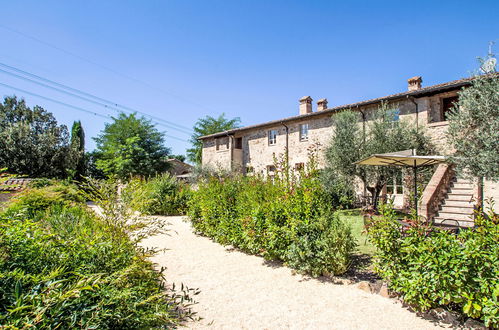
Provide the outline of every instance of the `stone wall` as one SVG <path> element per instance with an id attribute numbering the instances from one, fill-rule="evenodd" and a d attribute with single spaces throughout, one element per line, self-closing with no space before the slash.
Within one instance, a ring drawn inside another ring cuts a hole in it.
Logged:
<path id="1" fill-rule="evenodd" d="M 233 141 L 228 137 L 224 137 L 224 139 L 229 139 L 229 148 L 226 148 L 224 143 L 219 145 L 219 150 L 217 150 L 216 139 L 207 139 L 203 141 L 202 160 L 203 166 L 207 166 L 213 168 L 227 170 L 231 170 L 232 161 L 231 150 Z"/>
<path id="2" fill-rule="evenodd" d="M 274 159 L 282 159 L 285 155 L 287 145 L 289 151 L 288 156 L 289 166 L 294 167 L 297 163 L 302 163 L 306 164 L 309 158 L 309 151 L 312 149 L 319 149 L 318 156 L 319 167 L 324 167 L 325 162 L 323 148 L 331 136 L 332 132 L 331 119 L 330 115 L 326 114 L 323 116 L 318 116 L 301 121 L 289 122 L 267 127 L 244 132 L 244 135 L 240 134 L 235 134 L 235 138 L 242 137 L 243 145 L 243 165 L 246 167 L 252 167 L 252 172 L 265 175 L 267 171 L 267 166 L 274 165 Z M 300 141 L 300 134 L 299 130 L 300 124 L 309 124 L 308 141 Z M 277 136 L 275 145 L 269 145 L 268 132 L 271 130 L 277 130 Z"/>
<path id="3" fill-rule="evenodd" d="M 485 180 L 483 184 L 483 188 L 484 208 L 491 207 L 491 205 L 495 213 L 499 213 L 499 183 L 486 180 Z M 490 201 L 491 201 L 495 202 L 491 204 Z"/>
<path id="4" fill-rule="evenodd" d="M 287 144 L 289 152 L 288 156 L 289 166 L 293 169 L 297 163 L 307 163 L 310 150 L 318 150 L 318 167 L 322 169 L 325 165 L 325 151 L 333 133 L 332 120 L 334 113 L 326 112 L 311 116 L 306 116 L 281 123 L 236 132 L 229 142 L 229 149 L 219 149 L 217 152 L 215 138 L 204 140 L 203 157 L 203 165 L 207 165 L 226 169 L 239 170 L 244 173 L 249 169 L 254 173 L 266 175 L 268 167 L 274 164 L 274 159 L 284 157 Z M 389 107 L 399 109 L 399 117 L 401 121 L 407 121 L 425 131 L 430 137 L 436 147 L 437 154 L 446 155 L 451 154 L 453 150 L 447 143 L 446 134 L 448 123 L 442 120 L 442 98 L 457 96 L 457 90 L 413 99 L 409 98 L 402 98 L 391 103 Z M 367 106 L 352 109 L 359 112 L 359 125 L 363 125 L 361 113 L 365 114 L 365 120 L 370 120 L 374 111 L 380 104 Z M 484 197 L 491 196 L 499 203 L 499 185 L 489 182 L 484 185 Z M 300 141 L 299 125 L 307 122 L 309 126 L 309 137 L 307 141 Z M 277 139 L 275 145 L 269 145 L 268 136 L 269 130 L 277 130 Z M 232 150 L 234 143 L 234 138 L 242 138 L 242 150 Z M 363 188 L 360 184 L 358 191 L 359 195 L 363 193 Z M 286 140 L 286 131 L 288 132 Z"/>

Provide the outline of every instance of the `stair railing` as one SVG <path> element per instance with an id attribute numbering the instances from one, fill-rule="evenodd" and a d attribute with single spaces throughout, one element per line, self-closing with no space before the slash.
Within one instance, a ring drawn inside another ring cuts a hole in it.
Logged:
<path id="1" fill-rule="evenodd" d="M 439 206 L 444 199 L 452 182 L 453 177 L 456 175 L 452 165 L 445 163 L 443 163 L 438 165 L 438 166 L 432 177 L 424 190 L 421 199 L 421 203 L 419 207 L 419 214 L 426 218 L 428 222 L 433 222 L 433 219 L 437 211 Z"/>

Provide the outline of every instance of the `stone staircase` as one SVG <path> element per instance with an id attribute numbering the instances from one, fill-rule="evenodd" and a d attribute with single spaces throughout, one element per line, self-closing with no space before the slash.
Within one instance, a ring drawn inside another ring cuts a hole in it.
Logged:
<path id="1" fill-rule="evenodd" d="M 473 199 L 474 191 L 474 186 L 472 181 L 460 178 L 454 175 L 451 179 L 443 198 L 439 205 L 434 218 L 434 224 L 457 225 L 464 227 L 470 227 L 474 225 L 473 215 L 474 213 L 474 203 Z"/>

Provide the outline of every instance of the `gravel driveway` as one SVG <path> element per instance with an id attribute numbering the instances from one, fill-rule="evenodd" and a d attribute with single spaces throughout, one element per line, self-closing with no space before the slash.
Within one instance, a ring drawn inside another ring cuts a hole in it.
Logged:
<path id="1" fill-rule="evenodd" d="M 281 329 L 285 328 L 300 329 L 434 329 L 440 326 L 422 318 L 402 307 L 400 303 L 378 295 L 365 292 L 352 285 L 341 285 L 293 274 L 289 268 L 266 263 L 263 258 L 249 255 L 223 247 L 207 238 L 195 235 L 187 222 L 182 221 L 183 217 L 167 217 L 170 224 L 170 234 L 153 237 L 144 242 L 147 246 L 170 249 L 153 258 L 158 265 L 167 267 L 166 278 L 178 284 L 182 283 L 192 288 L 198 288 L 202 291 L 195 299 L 199 302 L 194 308 L 202 320 L 186 324 L 187 327 L 197 329 Z"/>

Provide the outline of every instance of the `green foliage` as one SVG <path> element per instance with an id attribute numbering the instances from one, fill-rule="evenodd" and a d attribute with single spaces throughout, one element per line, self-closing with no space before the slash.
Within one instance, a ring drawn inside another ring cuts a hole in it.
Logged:
<path id="1" fill-rule="evenodd" d="M 136 178 L 131 180 L 123 190 L 123 199 L 132 209 L 148 215 L 184 215 L 187 211 L 187 203 L 191 193 L 188 185 L 178 181 L 168 173 L 166 173 L 147 179 Z"/>
<path id="2" fill-rule="evenodd" d="M 267 259 L 284 261 L 293 268 L 315 275 L 328 274 L 339 274 L 347 271 L 350 255 L 356 245 L 349 227 L 332 215 L 332 206 L 314 170 L 307 172 L 303 171 L 297 179 L 282 172 L 271 181 L 266 181 L 259 177 L 211 177 L 199 183 L 198 189 L 194 192 L 190 202 L 189 215 L 195 229 L 225 245 L 229 244 L 237 247 L 246 252 L 263 255 Z"/>
<path id="3" fill-rule="evenodd" d="M 388 282 L 391 289 L 399 293 L 406 302 L 422 310 L 442 306 L 457 308 L 470 317 L 482 319 L 487 326 L 499 327 L 499 243 L 499 225 L 493 221 L 494 214 L 491 212 L 488 218 L 478 215 L 476 228 L 464 229 L 457 234 L 416 223 L 403 232 L 393 210 L 389 207 L 384 206 L 380 217 L 374 219 L 368 230 L 370 239 L 377 248 L 375 267 L 378 273 Z"/>
<path id="4" fill-rule="evenodd" d="M 24 191 L 13 199 L 6 211 L 9 215 L 17 214 L 21 214 L 30 218 L 34 217 L 38 213 L 47 209 L 55 205 L 66 205 L 68 206 L 86 202 L 84 197 L 75 185 L 71 184 L 56 183 L 52 185 L 45 186 L 46 180 L 37 182 L 40 184 L 34 183 L 34 188 L 32 188 Z"/>
<path id="5" fill-rule="evenodd" d="M 373 197 L 375 207 L 383 188 L 389 179 L 393 178 L 400 169 L 395 167 L 383 166 L 368 166 L 356 165 L 355 162 L 375 154 L 393 152 L 410 149 L 417 149 L 418 153 L 422 155 L 430 153 L 434 148 L 422 129 L 417 130 L 414 126 L 406 121 L 396 120 L 395 109 L 391 109 L 387 103 L 383 103 L 372 115 L 365 124 L 365 129 L 362 125 L 362 120 L 359 113 L 352 110 L 342 112 L 333 116 L 334 135 L 326 152 L 326 165 L 324 178 L 327 182 L 332 180 L 343 186 L 352 184 L 356 178 L 361 180 Z"/>
<path id="6" fill-rule="evenodd" d="M 74 204 L 72 200 L 65 200 L 65 194 L 56 197 L 46 191 L 46 200 L 56 202 L 49 205 L 33 204 L 32 200 L 40 200 L 41 189 L 31 191 L 37 196 L 33 198 L 27 193 L 0 217 L 0 323 L 4 326 L 16 328 L 58 328 L 119 329 L 168 328 L 177 325 L 182 318 L 191 317 L 189 306 L 192 300 L 189 295 L 193 291 L 183 287 L 180 291 L 165 287 L 163 273 L 155 271 L 153 265 L 148 259 L 155 252 L 140 247 L 138 243 L 144 235 L 130 235 L 135 231 L 144 232 L 144 226 L 119 214 L 105 209 L 101 218 L 80 204 Z M 101 183 L 99 187 L 92 181 L 93 196 L 117 196 L 115 184 Z M 31 214 L 17 212 L 21 203 L 32 208 Z M 115 205 L 116 197 L 110 201 L 96 200 L 100 205 Z"/>
<path id="7" fill-rule="evenodd" d="M 287 262 L 290 267 L 315 275 L 341 274 L 347 271 L 350 259 L 349 258 L 352 251 L 356 245 L 351 232 L 351 228 L 344 222 L 340 221 L 337 215 L 326 214 L 312 222 L 300 222 L 293 233 L 293 242 L 289 247 L 286 257 Z"/>
<path id="8" fill-rule="evenodd" d="M 71 157 L 71 166 L 70 170 L 74 173 L 73 177 L 79 180 L 81 180 L 86 173 L 85 150 L 85 136 L 83 128 L 80 121 L 75 121 L 72 126 L 71 133 L 70 153 Z"/>
<path id="9" fill-rule="evenodd" d="M 94 139 L 97 145 L 95 153 L 96 160 L 95 162 L 97 169 L 102 170 L 107 176 L 115 176 L 123 179 L 138 175 L 149 176 L 164 172 L 168 167 L 166 160 L 170 150 L 164 146 L 164 134 L 158 131 L 151 122 L 143 117 L 138 117 L 134 114 L 127 115 L 122 113 L 117 117 L 113 119 L 113 123 L 107 124 L 99 136 Z"/>
<path id="10" fill-rule="evenodd" d="M 182 162 L 185 162 L 187 158 L 185 155 L 179 154 L 177 155 L 169 155 L 170 158 L 176 159 Z"/>
<path id="11" fill-rule="evenodd" d="M 479 76 L 474 79 L 471 86 L 462 90 L 459 94 L 459 101 L 449 116 L 449 127 L 447 133 L 448 140 L 455 149 L 454 162 L 463 170 L 462 173 L 468 173 L 473 176 L 478 177 L 483 177 L 495 181 L 499 180 L 499 138 L 499 77 L 496 75 L 491 76 Z"/>
<path id="12" fill-rule="evenodd" d="M 223 113 L 217 118 L 211 116 L 207 116 L 203 118 L 198 119 L 194 127 L 194 132 L 190 140 L 193 147 L 187 150 L 187 156 L 189 160 L 196 164 L 201 164 L 202 159 L 202 141 L 197 140 L 199 137 L 224 131 L 232 129 L 239 127 L 241 121 L 239 117 L 234 118 L 230 119 L 225 118 L 225 114 Z"/>
<path id="13" fill-rule="evenodd" d="M 320 172 L 320 180 L 325 191 L 328 195 L 332 205 L 334 205 L 339 209 L 349 209 L 353 207 L 355 200 L 355 193 L 353 183 L 344 181 L 341 177 L 337 176 L 333 171 L 328 170 L 324 170 Z"/>
<path id="14" fill-rule="evenodd" d="M 6 97 L 0 107 L 0 167 L 7 167 L 10 173 L 27 175 L 31 177 L 65 177 L 69 156 L 69 139 L 67 127 L 63 125 L 58 125 L 56 120 L 51 113 L 38 106 L 31 109 L 27 106 L 24 100 L 19 100 L 15 97 Z"/>

